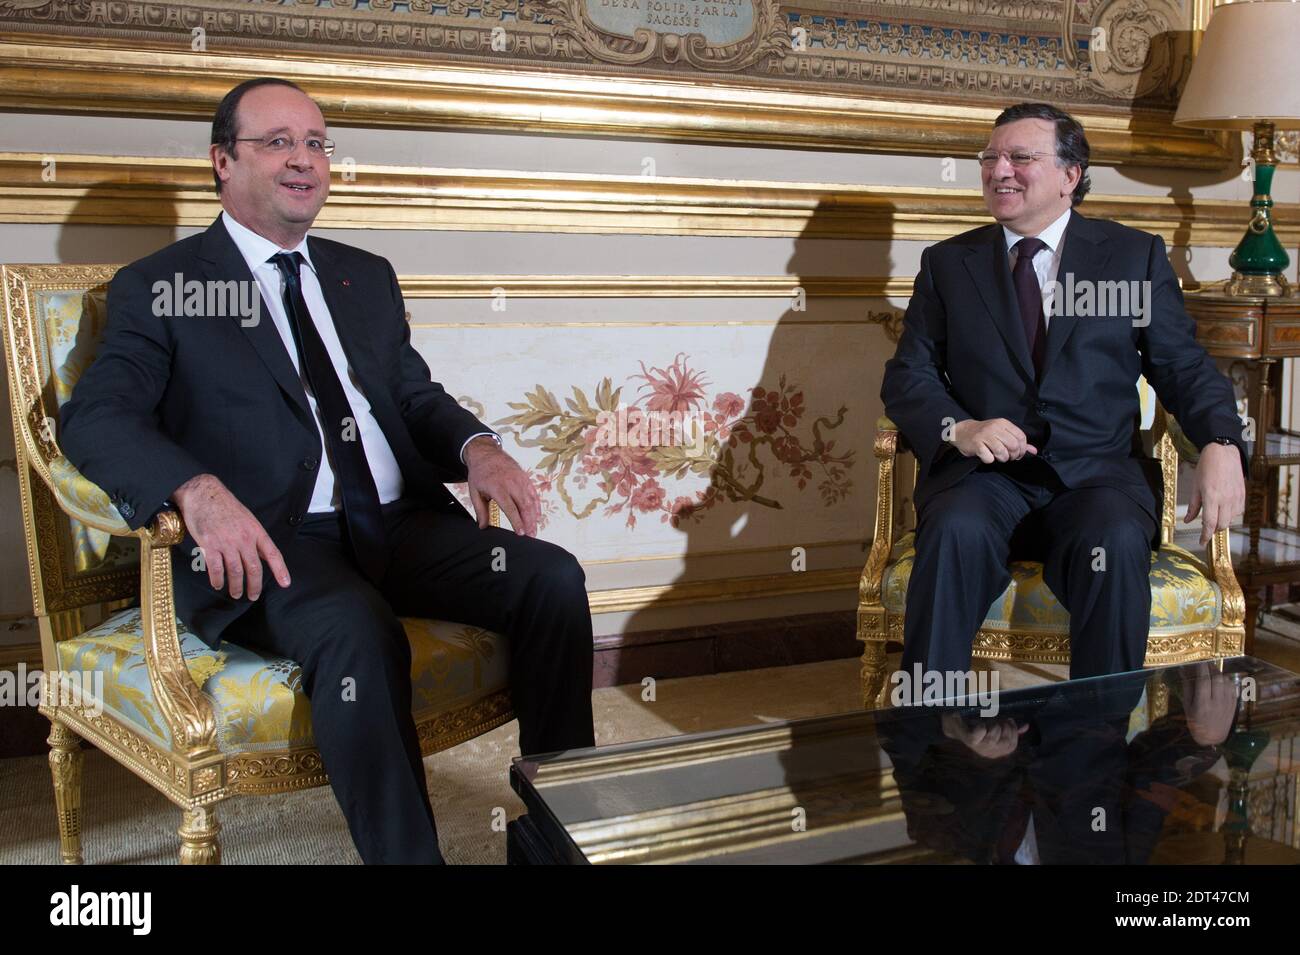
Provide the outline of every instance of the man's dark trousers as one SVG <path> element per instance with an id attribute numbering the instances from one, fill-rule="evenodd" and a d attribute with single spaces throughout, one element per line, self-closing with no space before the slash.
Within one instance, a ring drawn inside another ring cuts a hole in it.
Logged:
<path id="1" fill-rule="evenodd" d="M 1045 583 L 1070 615 L 1070 677 L 1077 678 L 1133 670 L 1142 667 L 1149 628 L 1151 547 L 1156 525 L 1153 516 L 1121 490 L 1105 487 L 1065 488 L 1048 465 L 1028 455 L 1020 461 L 984 465 L 924 502 L 918 513 L 915 561 L 908 586 L 904 626 L 903 671 L 910 673 L 917 662 L 926 670 L 969 671 L 974 637 L 992 604 L 1010 583 L 1009 559 L 1042 560 Z"/>
<path id="2" fill-rule="evenodd" d="M 472 519 L 405 498 L 382 507 L 392 559 L 381 587 L 374 587 L 352 561 L 342 514 L 308 514 L 284 556 L 291 578 L 290 588 L 280 588 L 269 575 L 261 597 L 224 632 L 223 639 L 293 659 L 301 665 L 304 691 L 310 699 L 315 739 L 358 851 L 366 863 L 442 862 L 412 713 L 411 650 L 398 616 L 428 617 L 481 626 L 507 637 L 512 705 L 519 720 L 521 752 L 531 754 L 594 745 L 591 702 L 593 642 L 584 573 L 575 559 L 558 546 L 499 528 L 480 529 Z"/>

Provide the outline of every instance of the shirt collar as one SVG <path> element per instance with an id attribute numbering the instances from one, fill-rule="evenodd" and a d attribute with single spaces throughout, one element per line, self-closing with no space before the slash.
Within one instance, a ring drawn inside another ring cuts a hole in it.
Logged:
<path id="1" fill-rule="evenodd" d="M 1053 254 L 1057 252 L 1072 211 L 1072 206 L 1043 230 L 1037 236 Z M 1009 251 L 1015 247 L 1016 243 L 1025 237 L 1003 226 L 1004 235 Z"/>
<path id="2" fill-rule="evenodd" d="M 307 265 L 315 272 L 315 267 L 311 259 L 306 234 L 295 248 L 286 250 L 280 248 L 277 244 L 246 227 L 233 218 L 227 211 L 223 210 L 222 220 L 229 234 L 246 261 L 251 271 L 255 271 L 263 265 L 275 266 L 268 260 L 279 251 L 300 252 Z"/>

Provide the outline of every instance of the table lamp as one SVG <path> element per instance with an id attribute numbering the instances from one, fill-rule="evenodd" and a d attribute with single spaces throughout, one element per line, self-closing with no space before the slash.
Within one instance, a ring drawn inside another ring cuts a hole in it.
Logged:
<path id="1" fill-rule="evenodd" d="M 1291 294 L 1284 273 L 1290 259 L 1273 230 L 1271 188 L 1275 168 L 1274 137 L 1276 129 L 1300 129 L 1300 4 L 1293 0 L 1260 0 L 1222 5 L 1214 8 L 1173 121 L 1178 126 L 1227 130 L 1253 130 L 1254 191 L 1248 229 L 1229 259 L 1234 272 L 1225 289 L 1229 295 L 1280 296 Z"/>

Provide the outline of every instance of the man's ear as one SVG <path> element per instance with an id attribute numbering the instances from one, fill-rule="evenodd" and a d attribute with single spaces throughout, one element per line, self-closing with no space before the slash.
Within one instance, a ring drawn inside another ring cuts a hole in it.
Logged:
<path id="1" fill-rule="evenodd" d="M 1078 165 L 1074 165 L 1066 168 L 1066 178 L 1065 185 L 1061 193 L 1061 197 L 1070 196 L 1071 197 L 1082 176 L 1082 167 Z"/>
<path id="2" fill-rule="evenodd" d="M 230 158 L 223 147 L 219 144 L 211 144 L 209 151 L 209 155 L 213 168 L 214 173 L 223 183 L 229 180 L 229 175 L 222 175 L 222 170 L 228 165 Z"/>

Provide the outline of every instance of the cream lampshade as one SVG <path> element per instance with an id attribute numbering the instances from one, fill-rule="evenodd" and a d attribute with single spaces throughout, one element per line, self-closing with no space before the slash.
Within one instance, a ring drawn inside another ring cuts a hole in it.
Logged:
<path id="1" fill-rule="evenodd" d="M 1255 142 L 1253 153 L 1255 187 L 1248 230 L 1229 260 L 1235 271 L 1227 289 L 1230 293 L 1275 296 L 1289 293 L 1284 273 L 1290 259 L 1273 231 L 1271 188 L 1276 159 L 1273 150 L 1275 129 L 1300 129 L 1300 4 L 1293 0 L 1258 0 L 1219 6 L 1212 13 L 1173 122 L 1180 126 L 1226 130 L 1253 130 Z"/>

